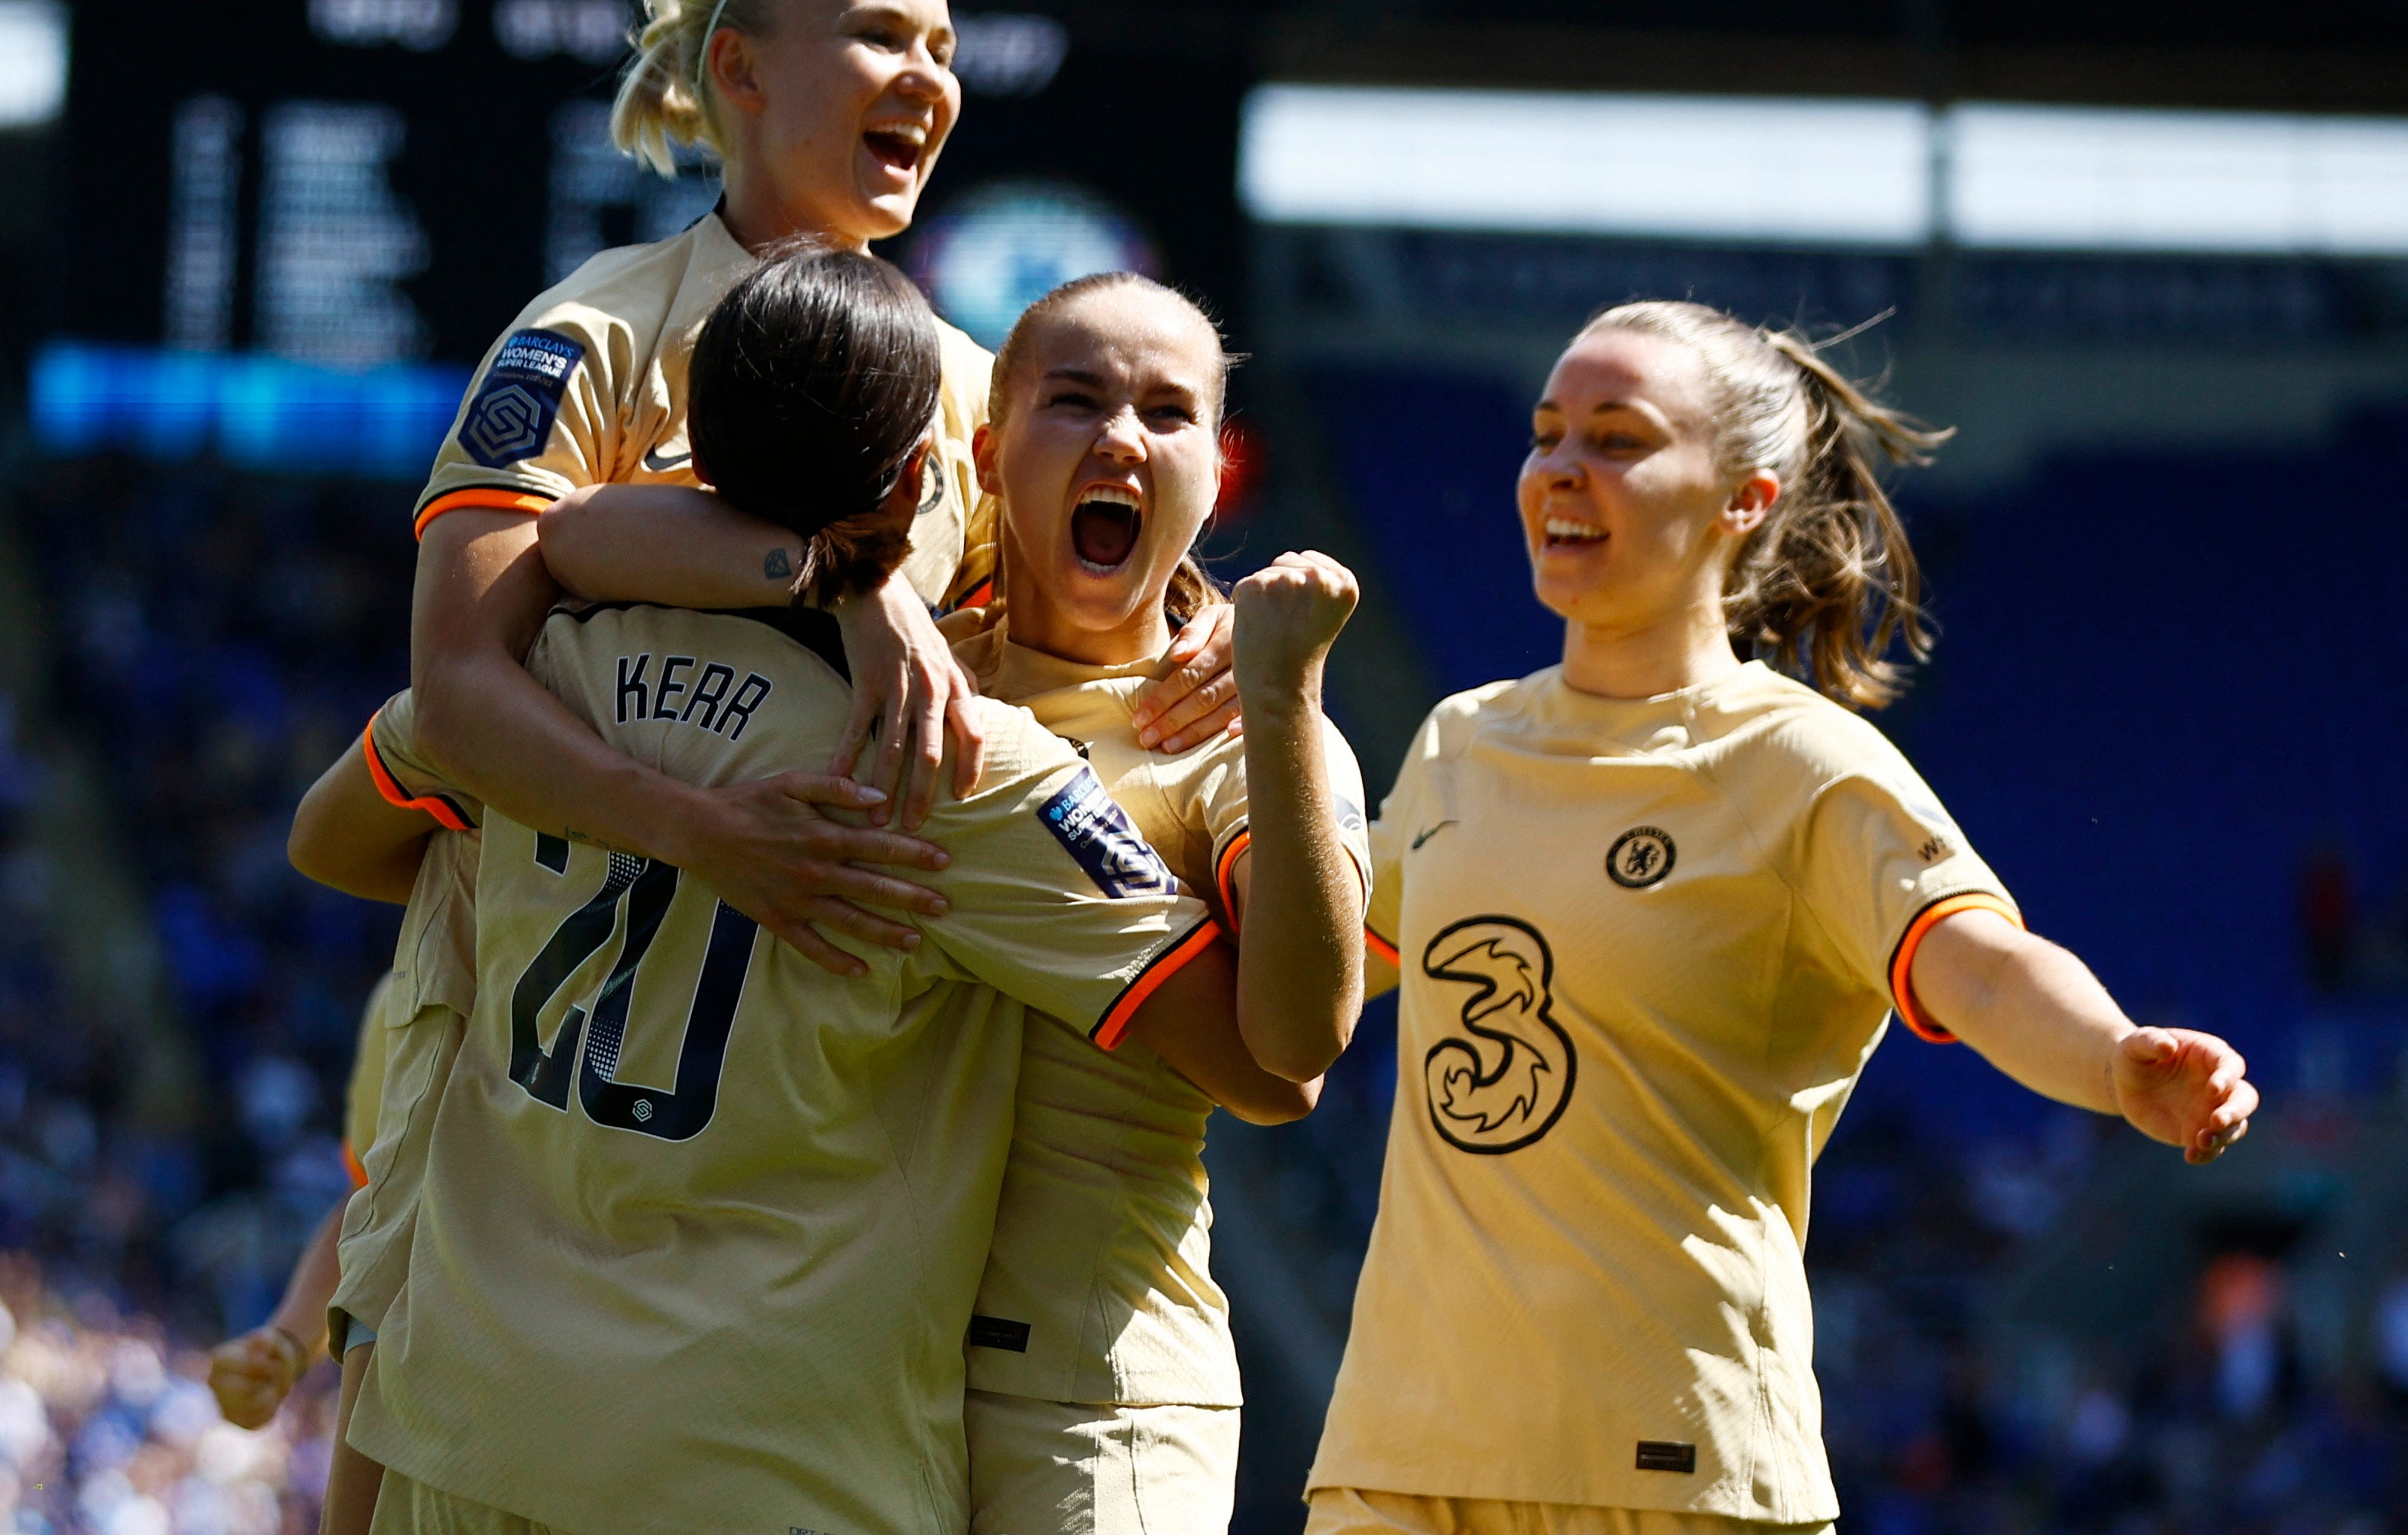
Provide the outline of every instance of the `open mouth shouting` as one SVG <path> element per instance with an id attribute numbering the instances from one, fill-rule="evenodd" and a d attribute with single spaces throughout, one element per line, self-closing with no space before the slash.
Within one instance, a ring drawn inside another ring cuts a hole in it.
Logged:
<path id="1" fill-rule="evenodd" d="M 1584 547 L 1603 542 L 1607 536 L 1606 529 L 1584 521 L 1557 515 L 1551 515 L 1545 519 L 1542 527 L 1544 547 L 1551 551 Z"/>
<path id="2" fill-rule="evenodd" d="M 1143 512 L 1138 492 L 1120 486 L 1097 485 L 1085 489 L 1071 514 L 1072 545 L 1081 565 L 1090 574 L 1108 576 L 1125 565 L 1136 550 L 1143 524 Z"/>
<path id="3" fill-rule="evenodd" d="M 907 181 L 916 175 L 925 157 L 930 135 L 927 125 L 917 121 L 876 125 L 865 130 L 862 136 L 864 147 L 871 157 L 897 177 Z"/>

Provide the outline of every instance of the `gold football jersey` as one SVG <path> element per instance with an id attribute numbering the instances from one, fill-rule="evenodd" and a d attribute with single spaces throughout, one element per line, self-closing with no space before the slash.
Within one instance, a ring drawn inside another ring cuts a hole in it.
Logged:
<path id="1" fill-rule="evenodd" d="M 1828 1522 L 1838 1511 L 1822 1445 L 1805 1267 L 1809 1175 L 1892 1009 L 1891 965 L 1939 913 L 1971 902 L 2014 916 L 2004 890 L 1903 757 L 1871 725 L 1756 662 L 1726 678 L 1658 698 L 1620 702 L 1571 690 L 1555 668 L 1446 700 L 1422 728 L 1373 831 L 1377 885 L 1369 925 L 1402 957 L 1398 1084 L 1378 1213 L 1312 1487 L 1679 1511 L 1785 1524 Z"/>
<path id="2" fill-rule="evenodd" d="M 413 1479 L 549 1526 L 638 1535 L 796 1528 L 855 1535 L 955 1535 L 967 1519 L 962 1352 L 1008 1149 L 1024 1012 L 1034 1007 L 1105 1035 L 1219 930 L 1134 831 L 1072 750 L 1020 711 L 982 702 L 989 767 L 971 798 L 941 799 L 925 830 L 953 858 L 930 881 L 952 902 L 910 952 L 855 945 L 868 974 L 851 980 L 824 973 L 671 866 L 560 841 L 488 814 L 479 874 L 476 1005 L 437 1116 L 406 1282 L 387 1312 L 352 1427 L 353 1444 Z M 673 776 L 719 786 L 825 761 L 851 705 L 833 619 L 807 609 L 733 615 L 602 604 L 554 616 L 528 662 L 534 674 L 613 746 Z"/>
<path id="3" fill-rule="evenodd" d="M 974 1389 L 1062 1402 L 1237 1407 L 1242 1399 L 1224 1295 L 1211 1275 L 1208 1182 L 1201 1156 L 1211 1102 L 1140 1042 L 1119 1043 L 1110 1055 L 1095 1050 L 1074 1027 L 1032 1017 L 1024 1045 L 1016 1123 L 996 1229 L 969 1337 L 969 1383 Z M 1120 667 L 1082 666 L 1013 644 L 1001 625 L 955 646 L 985 695 L 1025 707 L 1049 730 L 1075 744 L 1141 834 L 1190 888 L 1216 891 L 1226 914 L 1229 872 L 1249 840 L 1243 740 L 1222 737 L 1172 757 L 1139 746 L 1131 712 L 1154 675 L 1155 661 Z M 1361 774 L 1350 748 L 1333 727 L 1325 732 L 1325 754 L 1344 844 L 1369 877 Z"/>
<path id="4" fill-rule="evenodd" d="M 468 506 L 539 513 L 573 488 L 603 482 L 696 486 L 685 420 L 688 369 L 695 338 L 716 302 L 757 263 L 713 211 L 670 240 L 602 251 L 531 304 L 483 358 L 416 507 L 417 531 L 445 512 Z M 994 505 L 978 489 L 970 442 L 986 417 L 993 357 L 960 331 L 939 320 L 943 380 L 919 517 L 902 573 L 927 602 L 941 606 L 981 584 L 993 567 Z"/>

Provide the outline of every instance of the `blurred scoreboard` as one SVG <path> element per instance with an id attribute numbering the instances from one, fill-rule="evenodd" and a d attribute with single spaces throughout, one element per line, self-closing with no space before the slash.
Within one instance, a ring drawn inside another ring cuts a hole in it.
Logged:
<path id="1" fill-rule="evenodd" d="M 350 374 L 418 362 L 472 361 L 531 297 L 598 249 L 669 235 L 710 206 L 718 188 L 700 157 L 675 181 L 641 172 L 608 145 L 607 108 L 637 16 L 628 0 L 87 0 L 76 7 L 65 138 L 70 166 L 69 306 L 57 329 L 87 347 L 205 356 L 248 353 Z M 923 228 L 892 250 L 935 289 L 971 294 L 987 329 L 1012 311 L 1010 275 L 1051 274 L 1050 250 L 1079 251 L 1074 263 L 1141 261 L 1229 306 L 1238 274 L 1235 125 L 1246 80 L 1246 37 L 1209 11 L 1146 21 L 1108 7 L 1053 14 L 958 12 L 967 112 L 923 205 Z"/>

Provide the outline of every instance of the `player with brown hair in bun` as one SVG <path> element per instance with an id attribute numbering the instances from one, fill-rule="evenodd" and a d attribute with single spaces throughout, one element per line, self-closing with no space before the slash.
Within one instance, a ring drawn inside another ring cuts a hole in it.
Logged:
<path id="1" fill-rule="evenodd" d="M 854 973 L 860 962 L 820 930 L 885 945 L 910 942 L 910 926 L 864 909 L 867 903 L 927 913 L 929 890 L 857 863 L 931 870 L 942 855 L 924 842 L 874 845 L 816 813 L 817 805 L 865 806 L 911 831 L 930 802 L 946 718 L 958 740 L 957 792 L 974 776 L 979 748 L 967 682 L 927 618 L 927 605 L 975 594 L 991 567 L 991 514 L 982 511 L 968 446 L 984 415 L 990 357 L 966 335 L 939 322 L 944 372 L 901 576 L 837 604 L 861 686 L 833 771 L 845 773 L 876 726 L 875 795 L 816 771 L 715 789 L 678 782 L 605 746 L 531 680 L 519 661 L 556 593 L 534 547 L 540 515 L 576 488 L 603 483 L 694 486 L 686 378 L 695 333 L 715 302 L 770 249 L 798 236 L 854 251 L 906 230 L 962 105 L 950 64 L 955 37 L 944 0 L 648 0 L 649 15 L 612 115 L 616 141 L 664 172 L 674 143 L 700 144 L 719 159 L 725 192 L 718 207 L 672 239 L 600 253 L 525 308 L 482 361 L 415 511 L 420 545 L 411 665 L 424 748 L 457 785 L 516 819 L 573 839 L 666 860 L 708 877 L 735 904 L 824 964 Z M 1183 746 L 1231 719 L 1226 615 L 1214 612 L 1181 637 L 1180 665 L 1150 700 L 1167 736 Z M 792 543 L 720 550 L 762 603 L 784 600 L 794 576 Z"/>
<path id="2" fill-rule="evenodd" d="M 2036 1092 L 2125 1119 L 2202 1163 L 2242 1137 L 2258 1098 L 2225 1041 L 2190 1030 L 2135 1027 L 2074 956 L 2026 931 L 2017 906 L 1902 755 L 1852 709 L 1886 703 L 1901 685 L 1889 643 L 1924 650 L 1915 561 L 1874 468 L 1941 441 L 1851 387 L 1805 340 L 1688 303 L 1637 303 L 1603 312 L 1571 341 L 1548 377 L 1519 482 L 1519 517 L 1540 601 L 1566 620 L 1562 664 L 1443 701 L 1423 726 L 1374 828 L 1376 887 L 1368 929 L 1401 974 L 1399 1076 L 1377 1217 L 1310 1492 L 1309 1535 L 1623 1535 L 1830 1526 L 1839 1511 L 1822 1445 L 1804 1261 L 1810 1173 L 1892 1011 L 1920 1037 L 1962 1041 Z"/>

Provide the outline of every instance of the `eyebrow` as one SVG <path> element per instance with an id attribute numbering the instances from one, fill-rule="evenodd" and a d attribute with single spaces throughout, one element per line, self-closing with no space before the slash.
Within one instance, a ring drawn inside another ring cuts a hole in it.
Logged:
<path id="1" fill-rule="evenodd" d="M 1100 375 L 1089 370 L 1073 367 L 1055 367 L 1041 376 L 1041 379 L 1048 380 L 1057 379 L 1099 388 L 1103 386 L 1104 380 Z"/>

